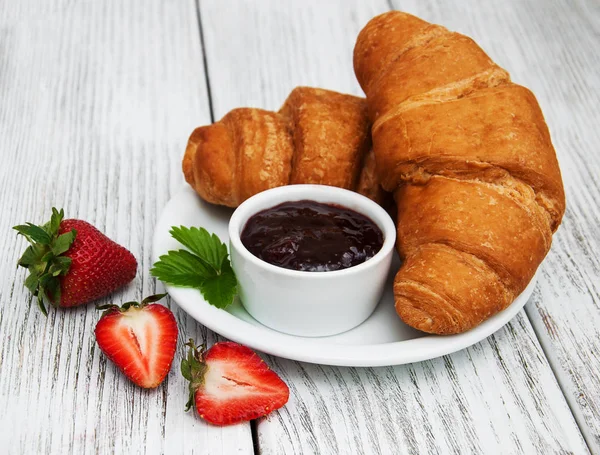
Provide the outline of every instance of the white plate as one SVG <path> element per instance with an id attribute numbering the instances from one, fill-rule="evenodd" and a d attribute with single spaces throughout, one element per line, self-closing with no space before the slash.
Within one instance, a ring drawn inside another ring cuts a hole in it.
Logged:
<path id="1" fill-rule="evenodd" d="M 531 295 L 535 286 L 535 277 L 524 291 L 509 307 L 468 332 L 457 335 L 445 336 L 428 335 L 413 329 L 402 322 L 396 314 L 393 303 L 392 287 L 393 275 L 400 265 L 397 259 L 393 264 L 386 292 L 374 313 L 361 325 L 347 332 L 330 337 L 306 338 L 284 334 L 264 326 L 252 318 L 237 300 L 225 311 L 208 304 L 198 290 L 169 286 L 165 287 L 173 299 L 192 317 L 210 329 L 229 339 L 266 353 L 294 360 L 330 365 L 349 366 L 383 366 L 403 364 L 430 359 L 461 350 L 482 340 L 502 327 L 520 311 Z M 223 242 L 228 243 L 227 225 L 233 210 L 208 204 L 201 200 L 187 184 L 183 189 L 172 198 L 163 211 L 155 230 L 153 250 L 153 261 L 170 250 L 182 247 L 169 234 L 170 226 L 200 226 L 218 235 Z"/>

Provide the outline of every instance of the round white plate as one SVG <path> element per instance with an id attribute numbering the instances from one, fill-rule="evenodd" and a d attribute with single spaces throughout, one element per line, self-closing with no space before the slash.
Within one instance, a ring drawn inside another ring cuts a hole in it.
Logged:
<path id="1" fill-rule="evenodd" d="M 208 304 L 198 290 L 166 286 L 168 293 L 189 315 L 210 329 L 231 340 L 272 355 L 305 362 L 344 366 L 383 366 L 403 364 L 435 358 L 463 349 L 482 340 L 503 326 L 520 311 L 531 295 L 535 286 L 535 277 L 521 295 L 507 308 L 470 331 L 458 335 L 444 336 L 427 335 L 408 326 L 399 319 L 395 312 L 392 291 L 393 274 L 398 269 L 399 260 L 392 264 L 392 272 L 388 279 L 387 290 L 375 311 L 363 324 L 347 332 L 330 337 L 306 338 L 284 334 L 264 326 L 252 318 L 237 300 L 224 311 Z M 219 236 L 222 241 L 228 244 L 227 228 L 232 209 L 214 206 L 202 201 L 190 187 L 186 186 L 171 199 L 163 211 L 155 230 L 153 250 L 153 260 L 173 249 L 178 249 L 182 246 L 170 236 L 169 231 L 172 226 L 194 226 L 203 227 Z"/>

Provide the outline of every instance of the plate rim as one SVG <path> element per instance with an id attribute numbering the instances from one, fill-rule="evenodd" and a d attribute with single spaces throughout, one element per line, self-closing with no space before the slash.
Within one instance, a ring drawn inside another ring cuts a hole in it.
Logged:
<path id="1" fill-rule="evenodd" d="M 537 280 L 538 271 L 523 292 L 506 308 L 469 331 L 454 335 L 428 335 L 407 340 L 385 343 L 350 345 L 323 342 L 330 337 L 321 337 L 313 338 L 288 335 L 261 325 L 254 325 L 237 317 L 230 313 L 207 304 L 203 307 L 191 304 L 186 294 L 199 293 L 196 289 L 176 287 L 165 284 L 165 289 L 180 308 L 198 322 L 221 336 L 268 354 L 292 360 L 325 365 L 353 367 L 375 367 L 399 365 L 432 359 L 462 350 L 483 340 L 506 325 L 525 305 L 533 293 Z M 161 246 L 165 234 L 173 224 L 166 219 L 171 207 L 178 203 L 180 198 L 192 193 L 195 197 L 200 198 L 188 184 L 183 184 L 162 209 L 154 230 L 152 245 L 152 257 L 153 263 L 168 250 Z M 205 300 L 199 295 L 200 300 Z"/>

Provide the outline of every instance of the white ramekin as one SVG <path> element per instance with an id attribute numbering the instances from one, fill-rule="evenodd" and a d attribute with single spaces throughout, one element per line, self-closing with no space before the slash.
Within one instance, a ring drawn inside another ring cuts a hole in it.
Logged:
<path id="1" fill-rule="evenodd" d="M 350 191 L 334 187 L 321 185 L 290 185 L 264 191 L 243 202 L 234 212 L 229 223 L 230 250 L 232 265 L 238 280 L 240 298 L 248 313 L 261 323 L 273 329 L 289 334 L 312 337 L 333 335 L 354 328 L 368 318 L 380 300 L 391 263 L 396 235 L 394 223 L 384 209 L 366 197 Z M 258 212 L 284 202 L 300 200 L 312 200 L 323 203 L 337 204 L 354 210 L 370 218 L 382 231 L 384 238 L 383 246 L 375 256 L 359 265 L 338 271 L 322 272 L 295 271 L 269 264 L 250 253 L 241 242 L 240 235 L 249 218 Z"/>

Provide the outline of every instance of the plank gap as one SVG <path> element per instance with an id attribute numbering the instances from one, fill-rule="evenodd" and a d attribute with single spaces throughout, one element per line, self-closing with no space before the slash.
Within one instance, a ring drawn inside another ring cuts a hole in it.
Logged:
<path id="1" fill-rule="evenodd" d="M 211 123 L 215 123 L 215 116 L 213 107 L 212 94 L 208 65 L 206 49 L 205 45 L 204 34 L 202 24 L 200 8 L 199 4 L 200 0 L 196 0 L 195 3 L 196 12 L 198 27 L 201 48 L 202 50 L 202 55 L 207 96 L 208 96 L 209 109 L 211 121 Z"/>
<path id="2" fill-rule="evenodd" d="M 586 430 L 587 426 L 581 420 L 581 415 L 580 417 L 573 407 L 577 405 L 572 403 L 570 397 L 565 391 L 569 389 L 563 382 L 562 376 L 560 373 L 561 365 L 556 365 L 551 355 L 547 351 L 547 347 L 544 342 L 543 334 L 539 333 L 538 329 L 533 322 L 534 318 L 530 313 L 529 305 L 526 304 L 524 308 L 526 317 L 529 322 L 534 333 L 537 339 L 543 354 L 547 361 L 551 370 L 554 375 L 559 388 L 564 397 L 569 410 L 572 415 L 574 420 L 577 425 L 589 452 L 592 453 L 592 445 Z"/>
<path id="3" fill-rule="evenodd" d="M 250 423 L 251 433 L 252 439 L 254 454 L 259 455 L 260 453 L 259 440 L 257 426 L 257 421 L 255 420 L 251 420 Z"/>

